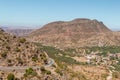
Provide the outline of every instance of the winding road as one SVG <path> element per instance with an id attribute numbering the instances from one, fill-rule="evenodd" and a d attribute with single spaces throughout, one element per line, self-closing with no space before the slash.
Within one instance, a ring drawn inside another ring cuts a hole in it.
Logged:
<path id="1" fill-rule="evenodd" d="M 38 69 L 42 66 L 9 66 L 7 67 L 3 66 L 0 66 L 0 71 L 24 71 L 29 68 Z M 43 66 L 45 67 L 49 67 L 53 65 L 55 63 L 53 59 L 49 58 L 48 64 L 44 65 Z"/>

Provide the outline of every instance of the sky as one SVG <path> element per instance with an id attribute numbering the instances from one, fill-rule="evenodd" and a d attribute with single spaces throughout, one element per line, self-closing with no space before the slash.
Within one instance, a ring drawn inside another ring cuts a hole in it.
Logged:
<path id="1" fill-rule="evenodd" d="M 13 25 L 17 27 L 18 26 L 32 26 L 30 27 L 40 26 L 46 24 L 50 22 L 59 21 L 68 21 L 72 20 L 76 18 L 83 18 L 96 19 L 103 22 L 106 25 L 111 29 L 120 29 L 120 0 L 0 0 L 0 25 L 6 25 L 13 26 Z"/>

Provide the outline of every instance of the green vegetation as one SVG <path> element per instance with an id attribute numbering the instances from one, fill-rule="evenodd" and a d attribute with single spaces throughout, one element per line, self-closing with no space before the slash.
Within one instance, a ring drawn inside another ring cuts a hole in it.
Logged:
<path id="1" fill-rule="evenodd" d="M 15 50 L 17 52 L 21 52 L 21 51 L 17 46 Z"/>
<path id="2" fill-rule="evenodd" d="M 56 68 L 55 72 L 59 74 L 61 77 L 63 74 L 60 68 Z"/>
<path id="3" fill-rule="evenodd" d="M 38 74 L 31 68 L 27 69 L 26 68 L 26 73 L 24 75 L 25 77 L 32 76 L 36 76 Z"/>
<path id="4" fill-rule="evenodd" d="M 101 47 L 95 46 L 97 47 L 87 47 L 85 48 L 86 52 L 86 53 L 90 54 L 92 52 L 96 52 L 97 51 L 101 52 L 101 55 L 106 55 L 108 52 L 113 54 L 118 53 L 120 53 L 120 46 L 105 46 Z"/>
<path id="5" fill-rule="evenodd" d="M 88 80 L 84 74 L 77 72 L 79 73 L 75 72 L 77 73 L 73 72 L 71 74 L 71 79 L 69 80 L 73 80 L 74 78 L 78 78 L 78 80 Z"/>
<path id="6" fill-rule="evenodd" d="M 51 71 L 46 70 L 45 74 L 46 73 L 48 75 L 52 74 L 51 73 Z"/>
<path id="7" fill-rule="evenodd" d="M 32 61 L 36 62 L 38 59 L 37 57 L 32 57 Z"/>
<path id="8" fill-rule="evenodd" d="M 36 62 L 38 59 L 38 58 L 37 54 L 34 54 L 32 58 L 32 61 Z"/>
<path id="9" fill-rule="evenodd" d="M 102 59 L 108 57 L 106 58 L 112 60 L 110 66 L 111 64 L 114 68 L 115 66 L 115 71 L 120 72 L 120 59 L 116 58 L 118 57 L 112 56 L 108 56 L 109 54 L 113 54 L 111 55 L 115 54 L 120 53 L 120 46 L 112 46 L 96 47 L 84 47 L 76 49 L 69 49 L 61 50 L 54 47 L 48 46 L 44 46 L 38 43 L 34 43 L 39 47 L 40 50 L 45 51 L 48 55 L 50 57 L 54 59 L 58 66 L 58 68 L 57 66 L 55 72 L 62 76 L 63 75 L 65 74 L 65 70 L 66 72 L 70 72 L 66 70 L 69 69 L 67 67 L 67 65 L 88 65 L 88 63 L 86 62 L 79 62 L 72 58 L 72 57 L 77 56 L 82 56 L 90 54 L 93 52 L 96 52 L 95 56 L 99 57 L 99 59 Z M 99 64 L 100 66 L 102 62 L 103 63 L 105 63 L 103 62 L 107 60 L 100 60 L 100 64 L 99 62 L 98 64 L 97 61 L 96 57 L 94 60 L 93 58 L 93 63 L 95 63 L 94 65 L 96 65 L 97 62 L 98 66 Z M 87 78 L 83 75 L 82 75 L 78 77 L 80 78 L 79 79 L 87 80 L 85 79 Z M 108 76 L 107 74 L 104 74 L 100 76 L 105 79 L 106 79 L 107 75 Z M 115 60 L 118 61 L 116 65 L 116 63 L 112 63 L 112 61 L 114 62 Z M 73 74 L 70 76 L 74 76 L 73 77 L 77 75 L 78 76 L 77 74 Z M 113 75 L 116 77 L 118 77 L 117 74 Z M 43 72 L 47 71 L 43 69 Z"/>
<path id="10" fill-rule="evenodd" d="M 116 71 L 120 72 L 120 65 L 118 64 L 113 64 L 112 66 L 114 67 Z"/>
<path id="11" fill-rule="evenodd" d="M 7 80 L 15 80 L 15 78 L 14 74 L 10 73 L 9 75 L 8 73 Z"/>
<path id="12" fill-rule="evenodd" d="M 20 38 L 19 41 L 21 43 L 25 43 L 26 41 L 26 39 L 24 38 Z"/>
<path id="13" fill-rule="evenodd" d="M 75 49 L 67 49 L 65 51 L 62 51 L 62 50 L 50 46 L 44 46 L 39 43 L 35 43 L 39 47 L 40 50 L 45 51 L 48 54 L 49 57 L 53 58 L 55 60 L 55 62 L 57 62 L 57 65 L 60 62 L 61 63 L 72 65 L 72 64 L 86 65 L 86 63 L 83 63 L 83 62 L 79 62 L 72 58 L 71 58 L 71 56 L 74 56 L 73 53 L 76 53 Z M 41 54 L 41 58 L 43 55 Z M 59 55 L 62 54 L 62 55 Z M 72 52 L 72 53 L 71 52 Z M 71 54 L 70 53 L 71 53 Z M 69 57 L 70 56 L 70 57 Z M 62 64 L 61 65 L 62 65 Z"/>
<path id="14" fill-rule="evenodd" d="M 70 57 L 78 56 L 77 53 L 78 52 L 74 49 L 72 49 L 68 48 L 67 50 L 66 48 L 64 52 L 66 52 L 63 54 L 67 55 L 72 56 Z"/>
<path id="15" fill-rule="evenodd" d="M 40 46 L 40 50 L 41 49 L 47 53 L 49 57 L 53 58 L 56 62 L 63 62 L 69 64 L 77 64 L 80 63 L 70 57 L 67 57 L 65 53 L 65 52 L 62 51 L 53 47 L 47 46 Z M 60 54 L 63 54 L 63 56 L 58 55 Z"/>
<path id="16" fill-rule="evenodd" d="M 44 54 L 40 54 L 41 59 L 43 60 L 46 65 L 48 62 L 46 55 L 43 53 Z"/>
<path id="17" fill-rule="evenodd" d="M 43 66 L 39 69 L 43 72 L 45 71 L 45 67 Z"/>
<path id="18" fill-rule="evenodd" d="M 51 71 L 46 70 L 43 66 L 40 68 L 40 69 L 42 73 L 43 74 L 51 75 L 49 74 L 51 74 Z"/>

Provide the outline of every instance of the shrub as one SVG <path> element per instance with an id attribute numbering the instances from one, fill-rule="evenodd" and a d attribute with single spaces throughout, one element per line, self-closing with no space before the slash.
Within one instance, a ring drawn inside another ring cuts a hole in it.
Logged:
<path id="1" fill-rule="evenodd" d="M 23 64 L 23 62 L 21 58 L 17 57 L 16 60 L 17 60 L 19 64 Z"/>
<path id="2" fill-rule="evenodd" d="M 14 74 L 10 73 L 9 75 L 8 73 L 7 80 L 15 80 L 15 78 Z"/>
<path id="3" fill-rule="evenodd" d="M 51 71 L 46 70 L 43 65 L 40 69 L 42 73 L 50 75 L 51 73 Z"/>
<path id="4" fill-rule="evenodd" d="M 43 72 L 46 71 L 43 65 L 40 69 L 42 73 Z"/>
<path id="5" fill-rule="evenodd" d="M 31 68 L 27 69 L 26 68 L 26 73 L 23 75 L 26 77 L 31 75 L 32 76 L 36 76 L 38 74 Z"/>
<path id="6" fill-rule="evenodd" d="M 15 50 L 16 52 L 20 52 L 21 51 L 17 46 Z"/>
<path id="7" fill-rule="evenodd" d="M 26 41 L 26 39 L 24 38 L 20 38 L 19 41 L 21 43 L 25 43 Z"/>
<path id="8" fill-rule="evenodd" d="M 45 73 L 49 75 L 51 74 L 51 71 L 46 70 L 46 72 Z"/>
<path id="9" fill-rule="evenodd" d="M 13 62 L 9 59 L 6 61 L 9 63 Z"/>
<path id="10" fill-rule="evenodd" d="M 115 68 L 116 71 L 120 72 L 120 65 L 116 64 L 113 64 L 115 65 L 111 65 Z"/>
<path id="11" fill-rule="evenodd" d="M 36 62 L 38 59 L 38 58 L 34 56 L 33 58 L 32 56 L 32 61 Z"/>
<path id="12" fill-rule="evenodd" d="M 32 70 L 34 69 L 30 68 L 26 70 L 26 74 L 28 74 L 28 75 L 32 73 L 34 71 Z"/>
<path id="13" fill-rule="evenodd" d="M 5 52 L 1 54 L 1 57 L 6 58 L 7 57 L 7 53 Z"/>
<path id="14" fill-rule="evenodd" d="M 63 75 L 62 71 L 58 68 L 54 71 L 57 73 L 62 76 Z"/>

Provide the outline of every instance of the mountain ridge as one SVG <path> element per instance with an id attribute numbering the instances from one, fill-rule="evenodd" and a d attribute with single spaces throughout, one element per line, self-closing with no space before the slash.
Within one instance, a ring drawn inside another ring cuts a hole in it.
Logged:
<path id="1" fill-rule="evenodd" d="M 80 19 L 82 18 L 79 18 L 75 19 L 71 21 L 58 21 L 50 23 L 49 23 L 45 25 L 41 28 L 35 31 L 31 32 L 31 33 L 28 37 L 32 39 L 32 41 L 37 41 L 47 45 L 50 45 L 60 47 L 77 47 L 94 46 L 103 46 L 118 45 L 119 42 L 118 35 L 114 35 L 116 34 L 108 28 L 103 23 L 103 22 L 96 20 L 92 20 L 84 18 Z M 101 40 L 101 36 L 102 38 L 104 40 Z"/>
<path id="2" fill-rule="evenodd" d="M 96 31 L 97 33 L 100 32 L 110 32 L 111 30 L 106 27 L 103 23 L 96 20 L 85 19 L 77 18 L 79 19 L 75 19 L 71 21 L 58 21 L 49 23 L 43 26 L 42 28 L 38 29 L 40 35 L 40 31 L 42 31 L 47 32 L 47 29 L 52 30 L 54 29 L 52 28 L 56 29 L 57 27 L 58 30 L 63 28 L 63 30 L 67 30 L 64 28 L 70 29 L 70 28 L 74 30 L 75 28 L 73 27 L 76 27 L 79 31 L 80 33 L 80 31 L 83 32 L 89 32 L 85 30 L 90 29 L 90 32 L 94 31 L 92 32 Z M 104 29 L 102 30 L 99 29 L 103 29 L 99 27 L 103 26 Z M 56 32 L 58 32 L 57 30 Z M 53 29 L 50 29 L 51 28 Z M 46 28 L 46 31 L 45 30 Z"/>

